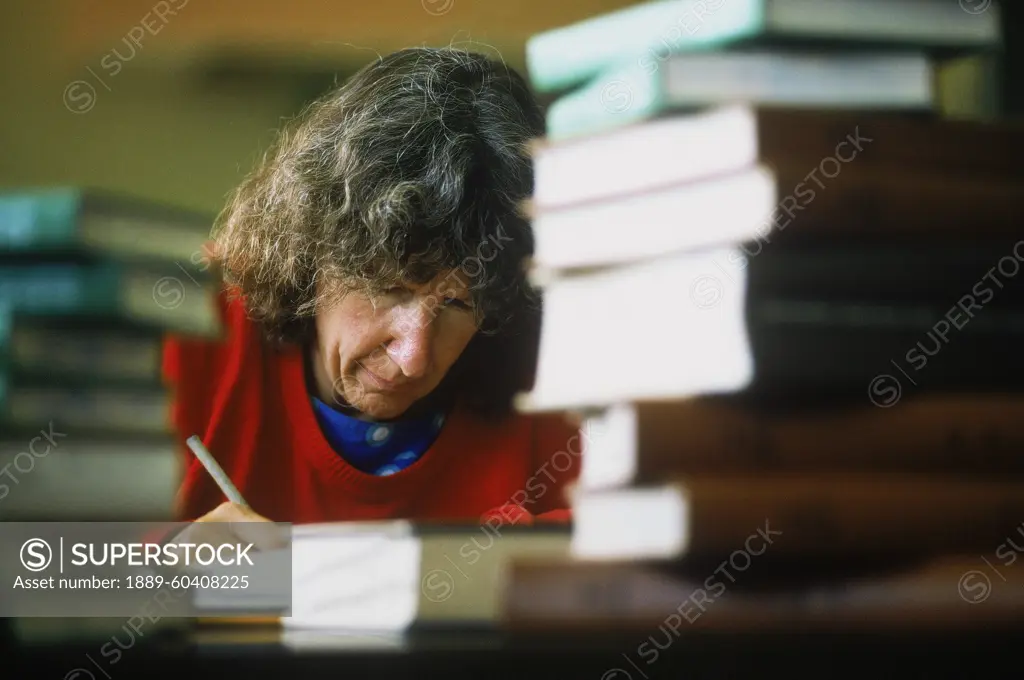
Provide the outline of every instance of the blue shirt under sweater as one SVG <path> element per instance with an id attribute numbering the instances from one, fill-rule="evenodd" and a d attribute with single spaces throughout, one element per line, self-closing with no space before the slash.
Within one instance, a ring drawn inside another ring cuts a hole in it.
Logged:
<path id="1" fill-rule="evenodd" d="M 414 419 L 381 423 L 366 421 L 345 414 L 332 408 L 313 396 L 312 401 L 318 422 L 332 448 L 350 464 L 364 473 L 380 476 L 390 475 L 408 467 L 418 460 L 435 441 L 445 421 L 445 412 L 439 410 Z"/>

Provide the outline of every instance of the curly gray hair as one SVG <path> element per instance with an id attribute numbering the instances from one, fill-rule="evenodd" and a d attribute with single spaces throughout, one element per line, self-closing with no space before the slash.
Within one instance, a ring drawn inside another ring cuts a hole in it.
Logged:
<path id="1" fill-rule="evenodd" d="M 529 345 L 536 336 L 538 301 L 523 275 L 523 262 L 533 251 L 532 232 L 520 206 L 532 191 L 533 174 L 527 144 L 543 133 L 543 115 L 520 74 L 486 56 L 451 48 L 410 48 L 390 54 L 363 67 L 341 86 L 313 103 L 285 128 L 257 167 L 240 185 L 218 217 L 213 236 L 225 280 L 241 294 L 251 317 L 264 326 L 270 337 L 283 342 L 303 341 L 311 331 L 311 318 L 322 305 L 355 288 L 373 294 L 402 282 L 424 283 L 454 269 L 470 290 L 483 334 L 494 341 L 474 340 L 467 353 L 487 362 L 492 383 L 497 364 L 510 362 L 512 347 L 497 339 L 515 336 Z M 531 374 L 532 349 L 511 364 Z"/>

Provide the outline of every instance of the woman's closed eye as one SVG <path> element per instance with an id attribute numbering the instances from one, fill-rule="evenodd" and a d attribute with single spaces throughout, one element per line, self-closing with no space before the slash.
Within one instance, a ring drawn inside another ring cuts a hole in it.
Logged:
<path id="1" fill-rule="evenodd" d="M 468 302 L 462 299 L 454 297 L 444 297 L 442 300 L 442 305 L 446 307 L 451 307 L 462 310 L 468 311 L 472 309 L 472 305 Z"/>

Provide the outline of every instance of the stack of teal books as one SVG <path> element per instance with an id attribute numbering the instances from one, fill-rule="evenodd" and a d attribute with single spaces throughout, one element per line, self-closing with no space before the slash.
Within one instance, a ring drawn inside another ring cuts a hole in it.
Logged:
<path id="1" fill-rule="evenodd" d="M 932 67 L 940 60 L 1001 47 L 1001 16 L 997 2 L 970 3 L 942 0 L 661 0 L 646 2 L 533 36 L 527 43 L 527 66 L 532 86 L 540 93 L 562 94 L 547 113 L 547 137 L 555 141 L 679 111 L 735 102 L 814 108 L 932 110 L 936 102 Z"/>
<path id="2" fill-rule="evenodd" d="M 203 248 L 212 224 L 211 216 L 135 198 L 76 187 L 53 187 L 0 192 L 0 517 L 7 519 L 169 519 L 179 474 L 171 417 L 171 393 L 161 376 L 162 344 L 166 333 L 213 338 L 222 333 L 217 303 L 218 288 Z"/>
<path id="3" fill-rule="evenodd" d="M 949 139 L 962 137 L 965 143 L 999 146 L 963 127 L 946 132 L 916 124 L 941 118 L 936 89 L 936 68 L 950 58 L 998 53 L 1003 41 L 998 3 L 967 4 L 938 0 L 829 0 L 660 0 L 642 3 L 532 36 L 526 46 L 529 82 L 536 91 L 554 96 L 546 114 L 546 134 L 533 145 L 534 190 L 528 205 L 535 237 L 534 276 L 540 284 L 563 271 L 621 263 L 689 249 L 757 240 L 774 242 L 815 222 L 828 222 L 831 229 L 862 231 L 920 220 L 921 213 L 906 207 L 928 205 L 933 232 L 957 232 L 986 187 L 998 196 L 985 199 L 999 204 L 1015 193 L 998 158 L 961 153 Z M 875 161 L 886 166 L 888 174 L 876 173 Z M 908 178 L 927 178 L 910 188 Z M 884 126 L 885 140 L 872 136 Z M 982 188 L 972 182 L 987 174 Z M 623 222 L 629 223 L 629 238 L 624 238 Z"/>

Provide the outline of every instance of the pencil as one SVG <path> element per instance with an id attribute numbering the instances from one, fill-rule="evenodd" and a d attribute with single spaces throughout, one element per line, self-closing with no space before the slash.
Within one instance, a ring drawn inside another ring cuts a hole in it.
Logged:
<path id="1" fill-rule="evenodd" d="M 223 470 L 216 461 L 197 435 L 193 435 L 185 441 L 188 446 L 213 478 L 229 501 L 247 508 L 248 504 Z"/>

